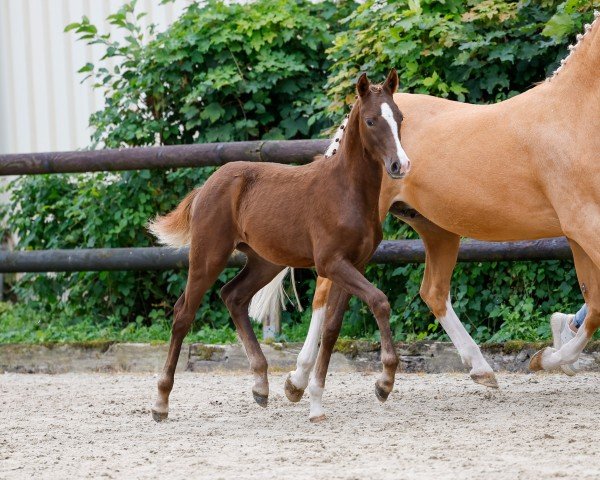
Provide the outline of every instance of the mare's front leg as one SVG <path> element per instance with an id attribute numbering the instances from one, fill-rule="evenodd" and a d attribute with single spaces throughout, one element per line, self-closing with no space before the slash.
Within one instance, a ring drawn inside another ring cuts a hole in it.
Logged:
<path id="1" fill-rule="evenodd" d="M 399 361 L 394 346 L 389 322 L 390 312 L 390 306 L 386 295 L 370 283 L 362 274 L 363 267 L 359 270 L 347 260 L 333 257 L 324 265 L 317 265 L 318 272 L 329 279 L 350 294 L 355 295 L 368 305 L 377 322 L 381 338 L 381 360 L 383 367 L 382 373 L 375 385 L 375 392 L 378 399 L 382 402 L 386 400 L 393 387 L 396 371 Z"/>
<path id="2" fill-rule="evenodd" d="M 452 273 L 456 264 L 460 241 L 460 237 L 441 228 L 421 216 L 406 218 L 402 215 L 398 215 L 392 208 L 393 213 L 417 231 L 424 243 L 426 252 L 426 266 L 420 292 L 422 298 L 446 332 L 457 349 L 464 364 L 471 368 L 470 375 L 473 381 L 488 387 L 499 388 L 492 369 L 481 353 L 479 346 L 475 343 L 462 324 L 453 309 L 450 297 L 450 286 Z"/>
<path id="3" fill-rule="evenodd" d="M 317 357 L 321 335 L 323 322 L 325 318 L 329 292 L 331 287 L 331 281 L 322 277 L 318 277 L 314 296 L 312 304 L 312 314 L 308 333 L 302 348 L 297 359 L 296 370 L 291 372 L 285 382 L 285 394 L 288 399 L 293 402 L 297 402 L 301 399 L 309 381 L 309 377 Z"/>

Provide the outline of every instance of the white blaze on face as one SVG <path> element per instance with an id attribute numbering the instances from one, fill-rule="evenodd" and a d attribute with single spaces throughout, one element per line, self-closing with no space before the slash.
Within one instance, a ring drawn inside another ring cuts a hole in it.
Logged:
<path id="1" fill-rule="evenodd" d="M 390 127 L 394 140 L 396 147 L 398 160 L 399 160 L 403 171 L 407 170 L 409 164 L 409 160 L 406 154 L 401 145 L 400 140 L 398 134 L 398 125 L 394 117 L 393 112 L 391 108 L 388 104 L 384 102 L 381 106 L 381 116 L 386 120 Z"/>

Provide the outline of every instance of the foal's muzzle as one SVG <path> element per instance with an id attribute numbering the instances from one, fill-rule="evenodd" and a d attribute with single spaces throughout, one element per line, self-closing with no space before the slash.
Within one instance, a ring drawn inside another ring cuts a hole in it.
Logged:
<path id="1" fill-rule="evenodd" d="M 390 163 L 386 162 L 386 169 L 389 176 L 394 179 L 400 179 L 404 178 L 410 169 L 410 161 L 407 160 L 404 166 L 399 160 L 395 160 Z"/>

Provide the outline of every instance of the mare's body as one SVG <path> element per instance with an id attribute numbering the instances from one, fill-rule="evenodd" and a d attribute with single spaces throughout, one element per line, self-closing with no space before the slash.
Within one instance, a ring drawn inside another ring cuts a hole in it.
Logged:
<path id="1" fill-rule="evenodd" d="M 395 101 L 405 116 L 403 127 L 403 145 L 412 162 L 411 174 L 401 181 L 383 179 L 379 208 L 381 220 L 390 211 L 415 229 L 424 242 L 427 255 L 426 268 L 420 294 L 455 344 L 474 381 L 492 387 L 498 387 L 491 368 L 453 310 L 450 295 L 450 283 L 457 256 L 461 236 L 491 241 L 525 240 L 565 235 L 572 246 L 579 283 L 589 310 L 583 326 L 575 338 L 559 350 L 547 349 L 532 360 L 532 369 L 549 369 L 575 361 L 588 340 L 600 325 L 600 74 L 600 21 L 597 17 L 593 25 L 586 26 L 586 34 L 578 37 L 578 44 L 556 73 L 545 82 L 524 93 L 498 104 L 482 106 L 460 103 L 423 95 L 396 94 Z M 328 281 L 320 278 L 313 305 L 313 323 L 297 364 L 286 385 L 286 393 L 292 402 L 300 399 L 314 361 L 319 327 L 323 320 L 321 312 L 327 300 Z"/>

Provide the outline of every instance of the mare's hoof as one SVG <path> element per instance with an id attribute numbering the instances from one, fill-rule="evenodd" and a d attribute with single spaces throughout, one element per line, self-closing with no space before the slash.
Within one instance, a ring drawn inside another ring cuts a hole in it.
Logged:
<path id="1" fill-rule="evenodd" d="M 152 417 L 155 422 L 161 422 L 167 419 L 168 417 L 168 412 L 162 412 L 152 409 Z"/>
<path id="2" fill-rule="evenodd" d="M 534 354 L 530 361 L 529 368 L 532 371 L 539 371 L 544 370 L 544 369 L 542 365 L 542 360 L 543 354 L 547 348 L 543 348 L 545 349 L 540 350 Z"/>
<path id="3" fill-rule="evenodd" d="M 499 387 L 498 383 L 495 376 L 491 371 L 487 373 L 477 374 L 471 374 L 470 376 L 472 380 L 476 383 L 486 386 L 486 387 L 498 389 Z"/>
<path id="4" fill-rule="evenodd" d="M 325 414 L 321 414 L 321 415 L 314 417 L 310 417 L 309 419 L 311 423 L 320 423 L 326 420 L 326 416 Z"/>
<path id="5" fill-rule="evenodd" d="M 378 400 L 383 403 L 387 400 L 390 392 L 389 392 L 385 390 L 380 386 L 378 382 L 376 382 L 375 385 L 375 393 Z"/>
<path id="6" fill-rule="evenodd" d="M 253 391 L 253 397 L 256 403 L 260 406 L 264 408 L 266 408 L 268 404 L 268 395 L 266 396 Z"/>
<path id="7" fill-rule="evenodd" d="M 286 396 L 289 401 L 295 403 L 299 402 L 303 396 L 304 390 L 297 387 L 292 383 L 291 378 L 291 374 L 289 374 L 287 378 L 285 383 L 284 390 Z"/>

